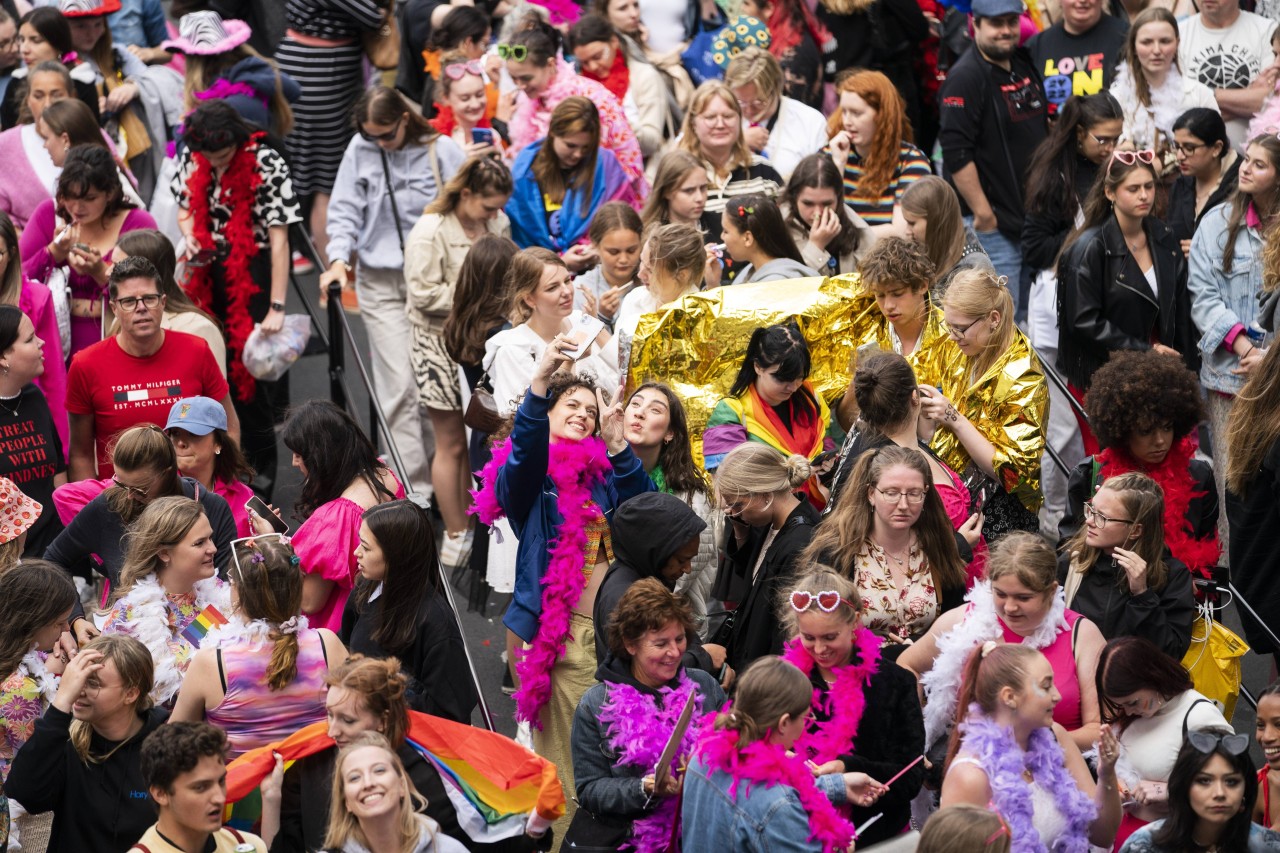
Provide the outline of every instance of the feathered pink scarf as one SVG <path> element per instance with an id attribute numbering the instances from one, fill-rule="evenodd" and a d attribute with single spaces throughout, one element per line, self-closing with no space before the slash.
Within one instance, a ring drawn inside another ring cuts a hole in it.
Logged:
<path id="1" fill-rule="evenodd" d="M 812 707 L 829 718 L 824 722 L 815 722 L 794 744 L 795 754 L 820 765 L 852 752 L 861 717 L 865 709 L 865 688 L 870 677 L 877 671 L 881 655 L 881 639 L 864 627 L 858 627 L 854 637 L 855 663 L 833 669 L 836 679 L 826 694 L 824 702 L 821 690 L 814 689 Z M 791 640 L 784 649 L 783 658 L 809 676 L 816 664 L 798 637 Z"/>
<path id="2" fill-rule="evenodd" d="M 551 672 L 556 662 L 563 657 L 567 640 L 571 637 L 571 613 L 586 586 L 585 567 L 588 525 L 602 515 L 601 509 L 592 501 L 592 489 L 602 481 L 611 469 L 605 444 L 600 438 L 590 437 L 579 441 L 561 441 L 550 445 L 547 474 L 556 488 L 558 511 L 563 519 L 556 531 L 556 538 L 549 542 L 549 563 L 544 577 L 539 624 L 534 639 L 517 664 L 521 685 L 514 697 L 517 705 L 516 718 L 542 730 L 539 713 L 551 696 Z M 473 506 L 470 511 L 488 526 L 506 514 L 496 496 L 496 479 L 512 450 L 509 438 L 497 448 L 481 473 L 482 487 L 472 492 Z"/>

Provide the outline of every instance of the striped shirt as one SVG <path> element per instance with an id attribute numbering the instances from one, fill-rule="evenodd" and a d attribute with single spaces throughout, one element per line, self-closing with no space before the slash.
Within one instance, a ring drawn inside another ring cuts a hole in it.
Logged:
<path id="1" fill-rule="evenodd" d="M 286 17 L 288 27 L 308 36 L 333 40 L 346 39 L 360 36 L 365 31 L 381 27 L 386 4 L 371 0 L 287 0 Z"/>
<path id="2" fill-rule="evenodd" d="M 776 200 L 785 182 L 772 165 L 754 153 L 752 163 L 745 167 L 739 166 L 733 170 L 724 184 L 713 178 L 708 188 L 708 196 L 701 220 L 701 227 L 710 242 L 719 242 L 722 231 L 722 213 L 732 198 L 752 194 L 761 194 Z M 708 164 L 709 177 L 715 174 L 715 168 Z"/>
<path id="3" fill-rule="evenodd" d="M 855 150 L 851 150 L 844 169 L 844 190 L 846 203 L 870 226 L 892 223 L 893 210 L 906 186 L 924 176 L 931 174 L 929 161 L 920 149 L 910 143 L 904 141 L 901 146 L 897 165 L 887 186 L 876 198 L 867 198 L 858 194 L 863 172 L 860 158 Z"/>

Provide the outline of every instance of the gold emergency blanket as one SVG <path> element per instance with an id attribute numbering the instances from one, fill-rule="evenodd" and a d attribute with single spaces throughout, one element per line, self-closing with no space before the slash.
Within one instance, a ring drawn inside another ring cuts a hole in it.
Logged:
<path id="1" fill-rule="evenodd" d="M 671 387 L 686 407 L 694 461 L 702 465 L 702 432 L 716 404 L 726 396 L 740 368 L 753 330 L 794 319 L 810 347 L 812 366 L 810 377 L 816 393 L 832 404 L 842 396 L 849 383 L 849 363 L 857 337 L 855 322 L 865 309 L 865 300 L 857 298 L 857 276 L 822 279 L 817 277 L 722 287 L 684 297 L 659 311 L 641 317 L 632 343 L 627 380 L 627 394 L 646 381 L 662 381 Z"/>

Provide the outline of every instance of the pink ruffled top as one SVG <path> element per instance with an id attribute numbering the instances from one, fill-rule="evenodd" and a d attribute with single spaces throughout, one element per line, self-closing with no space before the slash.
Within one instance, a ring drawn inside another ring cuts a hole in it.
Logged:
<path id="1" fill-rule="evenodd" d="M 341 630 L 342 613 L 358 572 L 354 552 L 358 542 L 358 532 L 364 508 L 347 498 L 340 497 L 319 506 L 298 529 L 291 541 L 304 572 L 317 575 L 335 583 L 325 603 L 318 611 L 307 615 L 312 628 L 327 628 L 337 633 Z M 405 498 L 404 489 L 397 479 L 396 499 Z"/>
<path id="2" fill-rule="evenodd" d="M 970 516 L 971 495 L 958 474 L 943 464 L 951 478 L 951 483 L 937 482 L 934 487 L 942 500 L 945 510 L 955 529 L 958 530 Z M 966 588 L 971 589 L 976 581 L 985 576 L 986 542 L 980 539 L 973 548 L 974 559 L 966 568 Z"/>

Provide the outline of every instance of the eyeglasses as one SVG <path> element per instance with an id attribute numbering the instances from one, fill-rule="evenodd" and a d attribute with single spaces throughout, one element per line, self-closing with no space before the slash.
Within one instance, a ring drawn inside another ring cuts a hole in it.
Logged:
<path id="1" fill-rule="evenodd" d="M 1137 522 L 1133 520 L 1118 518 L 1113 518 L 1106 516 L 1096 509 L 1090 500 L 1084 503 L 1083 508 L 1083 512 L 1086 522 L 1094 523 L 1099 530 L 1105 529 L 1108 523 L 1118 523 L 1126 525 L 1132 525 Z"/>
<path id="2" fill-rule="evenodd" d="M 949 335 L 958 340 L 962 340 L 970 329 L 979 322 L 983 318 L 979 318 L 962 327 L 943 321 L 943 325 Z"/>
<path id="3" fill-rule="evenodd" d="M 1093 139 L 1098 146 L 1104 148 L 1113 148 L 1119 141 L 1119 137 L 1101 137 L 1097 136 L 1091 132 L 1086 131 L 1088 136 Z"/>
<path id="4" fill-rule="evenodd" d="M 1214 752 L 1220 744 L 1227 753 L 1233 756 L 1238 756 L 1246 752 L 1249 746 L 1249 737 L 1245 734 L 1215 734 L 1210 731 L 1188 731 L 1186 737 L 1188 743 L 1199 752 L 1203 754 L 1209 754 Z"/>
<path id="5" fill-rule="evenodd" d="M 732 518 L 736 518 L 750 508 L 756 496 L 750 495 L 744 499 L 740 498 L 731 503 L 722 503 L 721 509 L 727 515 Z M 771 507 L 773 496 L 770 495 L 768 501 L 761 511 L 766 511 Z"/>
<path id="6" fill-rule="evenodd" d="M 162 298 L 162 295 L 158 293 L 153 293 L 140 296 L 133 296 L 118 298 L 113 303 L 126 312 L 135 311 L 139 303 L 143 305 L 145 309 L 151 309 L 157 306 Z"/>
<path id="7" fill-rule="evenodd" d="M 1125 165 L 1130 166 L 1138 162 L 1150 165 L 1154 162 L 1155 156 L 1155 152 L 1150 149 L 1135 151 L 1113 151 L 1107 165 L 1106 176 L 1109 177 L 1112 166 L 1117 161 Z"/>
<path id="8" fill-rule="evenodd" d="M 469 74 L 477 76 L 483 76 L 483 69 L 479 62 L 475 60 L 468 60 L 470 61 L 454 63 L 443 67 L 442 72 L 445 76 L 452 80 L 456 81 Z"/>
<path id="9" fill-rule="evenodd" d="M 803 613 L 815 605 L 823 612 L 830 613 L 834 611 L 842 604 L 846 605 L 855 611 L 859 608 L 842 597 L 837 591 L 831 590 L 820 591 L 816 593 L 804 590 L 794 590 L 790 596 L 790 606 L 798 613 Z"/>
<path id="10" fill-rule="evenodd" d="M 922 489 L 913 489 L 904 491 L 897 489 L 881 489 L 877 487 L 873 487 L 880 495 L 893 504 L 899 503 L 904 496 L 910 504 L 919 504 L 923 502 L 928 492 L 928 488 Z"/>
<path id="11" fill-rule="evenodd" d="M 1182 154 L 1188 156 L 1193 155 L 1202 148 L 1207 147 L 1207 143 L 1184 143 L 1174 142 L 1172 146 L 1176 153 Z"/>
<path id="12" fill-rule="evenodd" d="M 149 479 L 144 486 L 132 486 L 121 481 L 117 475 L 113 474 L 111 478 L 114 485 L 125 490 L 129 494 L 142 498 L 146 498 L 152 485 L 159 475 L 158 474 Z"/>
<path id="13" fill-rule="evenodd" d="M 116 687 L 123 687 L 123 682 L 116 684 L 104 684 L 95 676 L 91 676 L 85 683 L 83 691 L 86 695 L 96 698 L 103 689 L 110 689 Z"/>
<path id="14" fill-rule="evenodd" d="M 708 126 L 733 126 L 740 123 L 740 118 L 735 115 L 696 115 L 697 120 L 704 122 Z"/>
<path id="15" fill-rule="evenodd" d="M 519 62 L 525 61 L 528 55 L 528 48 L 524 45 L 514 45 L 502 43 L 497 46 L 498 55 L 501 59 Z"/>
<path id="16" fill-rule="evenodd" d="M 741 100 L 737 100 L 737 104 L 744 113 L 757 113 L 770 103 L 771 99 L 768 100 L 759 98 L 755 98 L 748 101 Z"/>
<path id="17" fill-rule="evenodd" d="M 371 142 L 392 142 L 398 134 L 405 118 L 401 117 L 395 124 L 391 131 L 381 134 L 373 135 L 364 130 L 363 125 L 360 126 L 359 132 L 362 138 Z"/>

